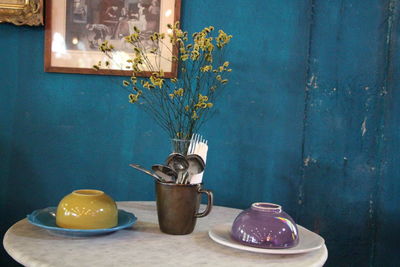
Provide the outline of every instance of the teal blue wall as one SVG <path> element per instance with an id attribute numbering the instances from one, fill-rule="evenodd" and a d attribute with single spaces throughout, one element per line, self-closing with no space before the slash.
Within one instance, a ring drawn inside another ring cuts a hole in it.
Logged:
<path id="1" fill-rule="evenodd" d="M 329 251 L 328 266 L 395 266 L 400 260 L 396 242 L 400 237 L 400 172 L 399 168 L 400 130 L 400 44 L 399 26 L 400 0 L 333 0 L 329 1 L 255 0 L 183 0 L 182 17 L 184 28 L 191 32 L 212 25 L 233 35 L 230 51 L 233 73 L 223 98 L 217 103 L 218 113 L 201 132 L 209 140 L 210 148 L 205 179 L 206 187 L 215 191 L 215 204 L 246 209 L 254 201 L 278 202 L 301 224 L 321 234 L 326 240 Z M 1 233 L 34 209 L 55 205 L 62 196 L 77 188 L 96 188 L 105 190 L 117 200 L 154 200 L 153 183 L 151 179 L 129 168 L 128 164 L 133 162 L 148 166 L 162 161 L 169 151 L 168 138 L 142 111 L 127 103 L 126 93 L 116 86 L 117 77 L 43 73 L 43 44 L 44 32 L 42 27 L 20 27 L 0 24 L 0 183 Z"/>

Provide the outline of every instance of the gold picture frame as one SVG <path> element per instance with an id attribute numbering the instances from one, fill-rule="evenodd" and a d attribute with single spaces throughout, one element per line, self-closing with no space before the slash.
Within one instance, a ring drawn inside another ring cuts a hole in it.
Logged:
<path id="1" fill-rule="evenodd" d="M 0 0 L 0 23 L 6 22 L 8 23 L 12 23 L 16 25 L 23 25 L 36 26 L 43 25 L 43 0 Z"/>

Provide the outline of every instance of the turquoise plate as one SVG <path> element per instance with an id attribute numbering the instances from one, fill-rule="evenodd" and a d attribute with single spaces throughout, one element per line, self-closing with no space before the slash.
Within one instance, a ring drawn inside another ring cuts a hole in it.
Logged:
<path id="1" fill-rule="evenodd" d="M 125 228 L 131 227 L 137 220 L 134 214 L 127 212 L 123 210 L 118 210 L 118 225 L 114 227 L 110 228 L 100 229 L 91 229 L 87 230 L 83 229 L 70 229 L 58 227 L 56 224 L 56 207 L 49 207 L 47 208 L 33 211 L 31 214 L 27 215 L 27 218 L 30 223 L 37 226 L 51 231 L 58 234 L 70 236 L 83 237 L 99 235 L 111 233 Z"/>

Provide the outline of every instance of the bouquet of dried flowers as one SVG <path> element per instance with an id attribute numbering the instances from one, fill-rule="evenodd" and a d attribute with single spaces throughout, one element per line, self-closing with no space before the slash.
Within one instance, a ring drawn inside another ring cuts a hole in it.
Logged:
<path id="1" fill-rule="evenodd" d="M 134 26 L 134 33 L 125 37 L 124 41 L 132 47 L 133 57 L 123 62 L 125 68 L 132 70 L 132 74 L 129 80 L 123 80 L 123 86 L 129 90 L 129 103 L 138 103 L 168 134 L 171 138 L 188 139 L 196 132 L 213 113 L 214 103 L 222 88 L 228 82 L 227 74 L 232 71 L 229 67 L 229 62 L 224 60 L 224 53 L 227 45 L 232 37 L 221 30 L 216 33 L 213 26 L 208 27 L 189 36 L 187 32 L 180 29 L 179 21 L 172 25 L 168 24 L 168 33 L 155 32 L 149 37 L 144 36 L 140 29 Z M 164 76 L 164 72 L 157 60 L 153 60 L 154 57 L 164 58 L 174 64 L 178 64 L 178 77 L 167 81 Z M 109 59 L 113 60 L 115 51 L 113 45 L 106 41 L 99 48 Z M 170 50 L 172 57 L 167 59 L 162 52 L 164 48 Z M 144 72 L 150 72 L 150 77 L 144 78 L 137 77 Z M 93 67 L 97 69 L 102 68 L 102 62 Z M 105 66 L 110 66 L 110 61 L 104 61 Z M 151 42 L 150 47 L 147 42 Z"/>

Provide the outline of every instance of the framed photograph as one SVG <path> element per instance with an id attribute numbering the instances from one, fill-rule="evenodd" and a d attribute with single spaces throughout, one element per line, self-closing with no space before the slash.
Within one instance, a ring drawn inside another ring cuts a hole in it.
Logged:
<path id="1" fill-rule="evenodd" d="M 45 34 L 45 72 L 52 72 L 130 76 L 132 72 L 123 63 L 133 57 L 133 50 L 131 45 L 125 42 L 124 37 L 134 33 L 135 25 L 144 35 L 143 43 L 150 51 L 154 44 L 149 38 L 154 32 L 169 33 L 168 24 L 173 24 L 180 19 L 180 10 L 181 0 L 46 0 Z M 177 52 L 168 41 L 168 48 L 160 51 L 161 55 L 148 54 L 149 59 L 153 61 L 163 70 L 166 78 L 177 77 L 177 64 L 172 58 Z M 98 48 L 105 40 L 114 46 L 116 52 L 107 69 L 95 70 L 92 66 L 108 59 Z M 150 76 L 150 70 L 145 70 L 137 76 Z"/>
<path id="2" fill-rule="evenodd" d="M 0 23 L 5 22 L 12 23 L 16 25 L 25 25 L 34 26 L 43 25 L 43 0 L 0 0 Z"/>

